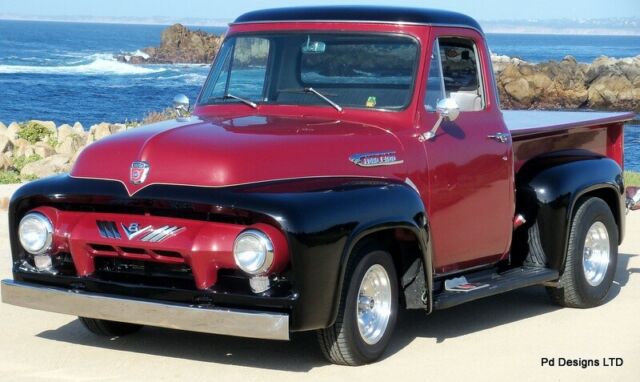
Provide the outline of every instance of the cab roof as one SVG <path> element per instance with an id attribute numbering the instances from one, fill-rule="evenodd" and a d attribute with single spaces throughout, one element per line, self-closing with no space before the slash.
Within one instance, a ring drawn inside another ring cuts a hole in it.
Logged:
<path id="1" fill-rule="evenodd" d="M 305 21 L 340 21 L 400 23 L 409 23 L 469 27 L 481 31 L 481 27 L 476 20 L 466 15 L 454 12 L 431 9 L 383 6 L 315 6 L 311 7 L 294 7 L 259 10 L 246 13 L 237 18 L 234 23 Z"/>

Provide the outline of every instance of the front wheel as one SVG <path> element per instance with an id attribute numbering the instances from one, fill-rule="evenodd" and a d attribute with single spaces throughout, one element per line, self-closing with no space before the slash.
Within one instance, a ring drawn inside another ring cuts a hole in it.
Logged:
<path id="1" fill-rule="evenodd" d="M 618 251 L 618 228 L 610 208 L 601 198 L 591 198 L 584 201 L 579 207 L 572 222 L 564 271 L 559 281 L 558 287 L 548 287 L 547 290 L 553 301 L 562 306 L 578 308 L 587 308 L 599 305 L 604 301 L 612 284 L 616 268 Z"/>
<path id="2" fill-rule="evenodd" d="M 354 366 L 366 364 L 375 361 L 382 355 L 390 340 L 397 319 L 398 299 L 398 283 L 393 260 L 388 252 L 370 246 L 360 251 L 347 272 L 345 280 L 345 285 L 336 321 L 333 326 L 318 331 L 318 340 L 324 355 L 329 361 L 335 364 Z"/>

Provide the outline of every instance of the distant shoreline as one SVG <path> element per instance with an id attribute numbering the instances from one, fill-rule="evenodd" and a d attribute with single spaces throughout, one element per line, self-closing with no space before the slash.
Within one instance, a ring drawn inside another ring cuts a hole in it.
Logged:
<path id="1" fill-rule="evenodd" d="M 552 27 L 544 26 L 537 27 L 533 26 L 519 26 L 514 28 L 511 24 L 496 26 L 486 25 L 496 23 L 496 21 L 480 21 L 484 32 L 488 34 L 556 35 L 562 36 L 567 35 L 612 36 L 625 37 L 623 36 L 636 37 L 640 37 L 640 28 L 636 30 L 623 30 L 617 29 L 609 30 L 606 28 L 594 28 L 586 29 L 569 27 L 556 30 Z M 179 20 L 148 21 L 138 20 L 85 20 L 46 18 L 40 18 L 0 16 L 0 21 L 37 22 L 69 23 L 78 24 L 97 24 L 120 25 L 161 26 L 169 26 L 177 22 L 190 27 L 223 28 L 227 28 L 229 24 L 233 22 L 231 19 L 227 20 L 191 21 L 187 19 Z M 510 22 L 515 25 L 518 21 Z"/>

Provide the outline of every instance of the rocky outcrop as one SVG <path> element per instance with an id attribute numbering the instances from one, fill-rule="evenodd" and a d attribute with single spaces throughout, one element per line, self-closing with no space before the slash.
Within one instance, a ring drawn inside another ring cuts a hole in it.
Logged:
<path id="1" fill-rule="evenodd" d="M 33 179 L 69 171 L 86 145 L 95 141 L 128 129 L 137 125 L 102 123 L 91 126 L 87 132 L 78 121 L 72 126 L 64 124 L 58 127 L 52 121 L 29 121 L 19 124 L 14 122 L 7 127 L 0 122 L 0 181 L 13 180 L 17 181 Z M 32 131 L 39 131 L 41 135 L 34 135 Z"/>
<path id="2" fill-rule="evenodd" d="M 506 109 L 575 109 L 582 108 L 598 110 L 617 110 L 640 111 L 640 56 L 622 59 L 615 59 L 602 56 L 590 64 L 579 64 L 571 55 L 558 62 L 554 61 L 537 64 L 531 64 L 520 60 L 494 65 L 502 107 Z"/>
<path id="3" fill-rule="evenodd" d="M 119 61 L 135 64 L 165 64 L 188 63 L 197 63 L 210 64 L 215 56 L 223 40 L 223 36 L 211 34 L 198 30 L 192 31 L 180 24 L 176 24 L 162 31 L 161 42 L 160 47 L 148 47 L 143 49 L 135 54 L 127 55 L 121 55 L 117 57 Z"/>

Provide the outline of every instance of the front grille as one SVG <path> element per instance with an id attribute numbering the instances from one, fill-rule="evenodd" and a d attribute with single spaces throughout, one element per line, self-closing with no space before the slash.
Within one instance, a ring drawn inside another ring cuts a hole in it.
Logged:
<path id="1" fill-rule="evenodd" d="M 142 285 L 168 287 L 184 289 L 195 289 L 195 283 L 191 269 L 187 264 L 172 264 L 149 261 L 127 259 L 108 257 L 95 257 L 95 271 L 94 276 L 102 280 L 124 283 Z"/>
<path id="2" fill-rule="evenodd" d="M 130 259 L 139 260 L 144 260 L 164 262 L 175 263 L 184 263 L 184 257 L 178 252 L 159 249 L 148 249 L 140 247 L 118 246 L 104 245 L 106 244 L 88 243 L 89 252 L 94 256 L 100 256 L 104 257 L 111 256 L 117 256 Z"/>
<path id="3" fill-rule="evenodd" d="M 109 238 L 118 239 L 122 238 L 120 234 L 115 223 L 110 221 L 104 221 L 98 220 L 96 222 L 100 233 L 102 237 Z"/>

